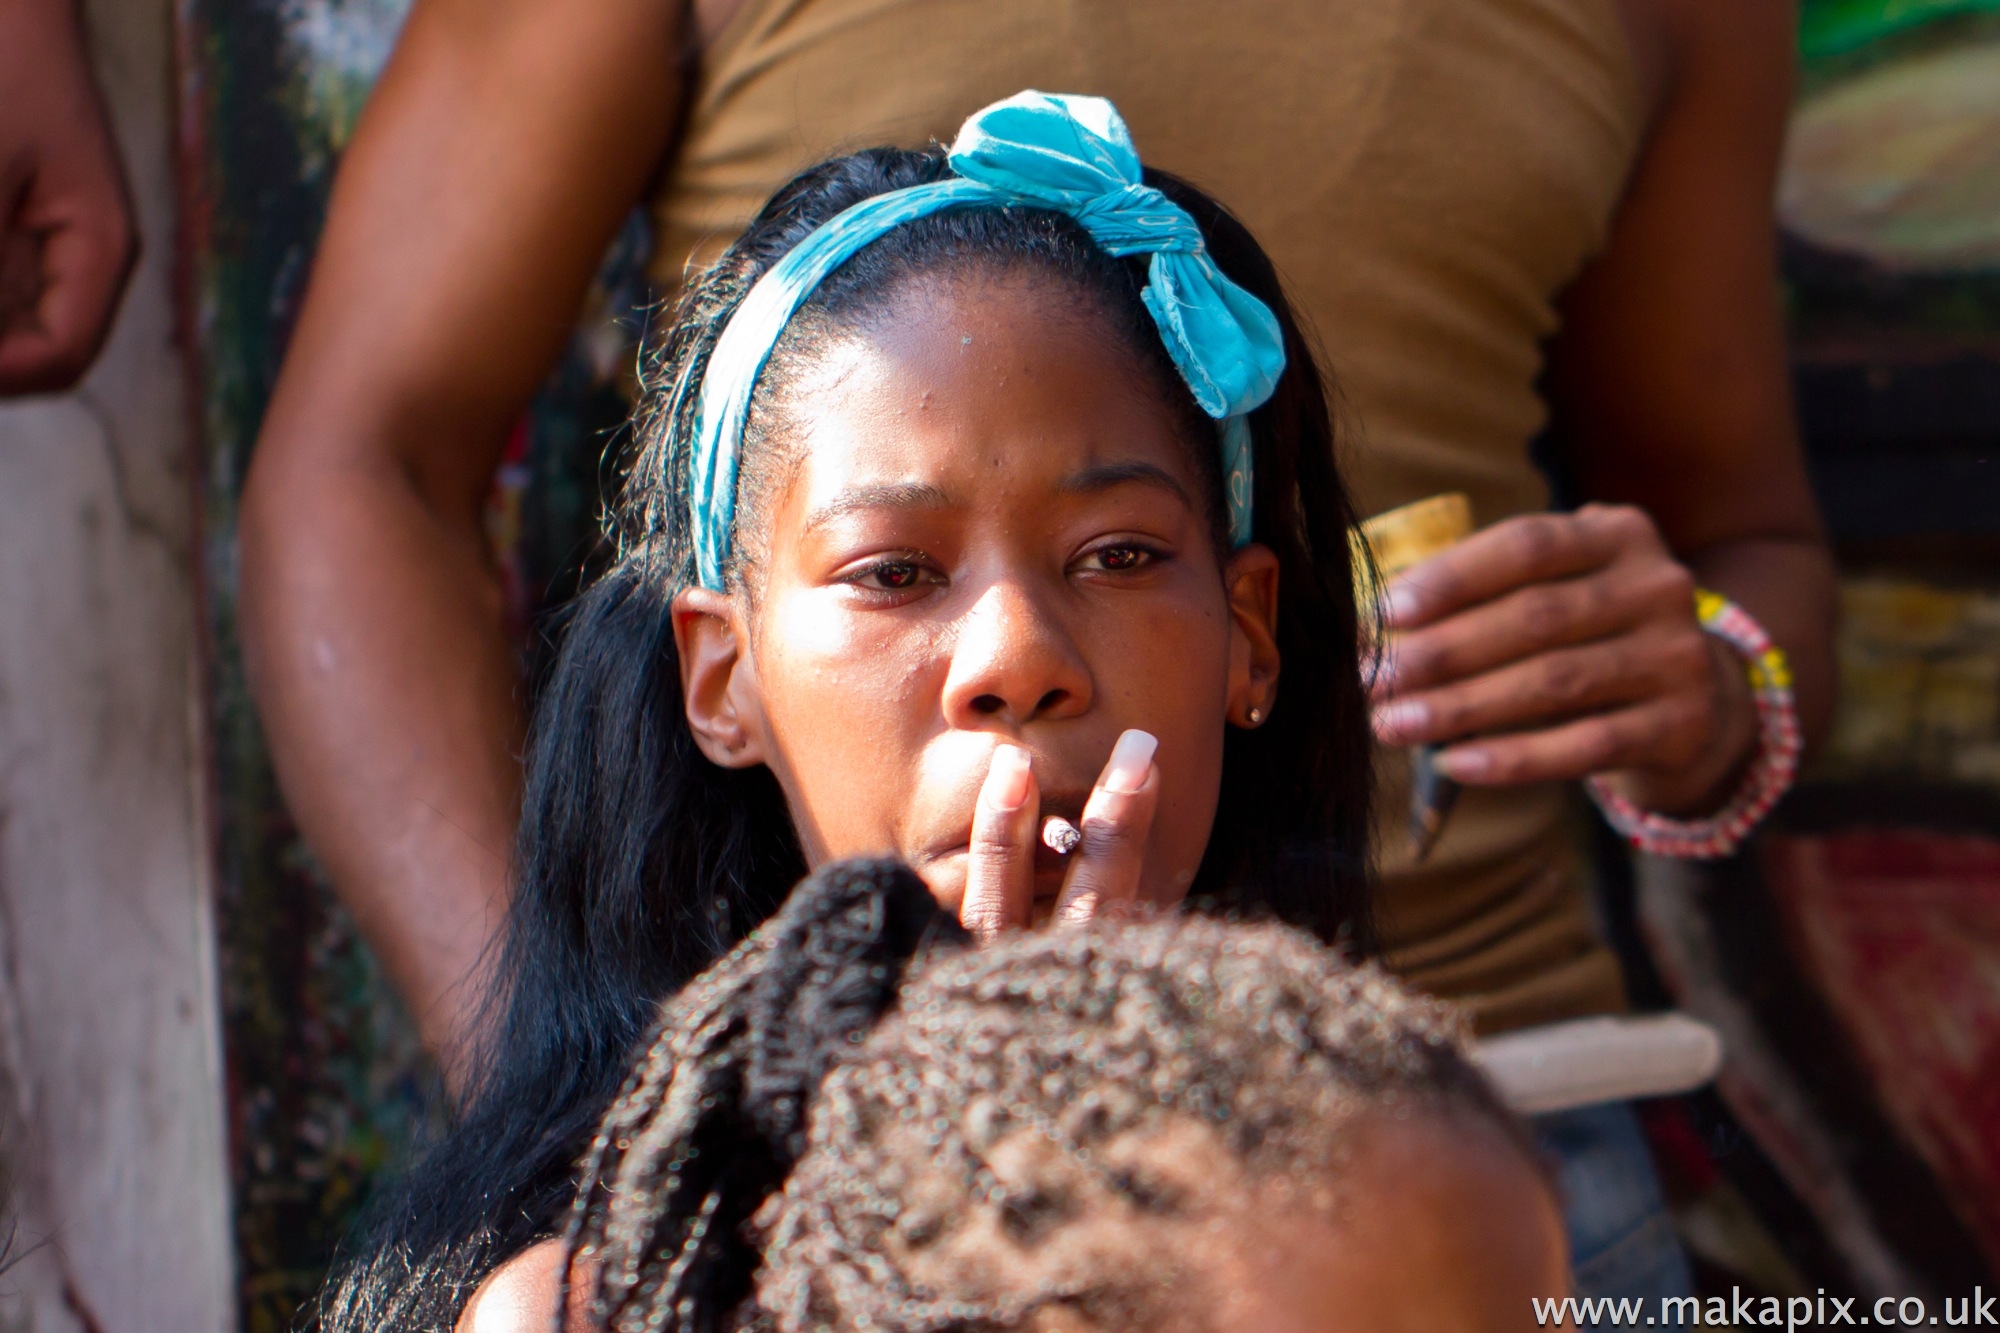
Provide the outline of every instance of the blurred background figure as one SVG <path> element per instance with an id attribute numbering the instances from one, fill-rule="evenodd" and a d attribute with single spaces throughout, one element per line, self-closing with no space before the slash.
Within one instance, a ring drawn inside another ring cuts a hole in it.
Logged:
<path id="1" fill-rule="evenodd" d="M 124 177 L 84 45 L 77 0 L 20 0 L 0 12 L 0 397 L 66 390 L 82 376 L 103 344 L 137 255 L 138 240 Z"/>

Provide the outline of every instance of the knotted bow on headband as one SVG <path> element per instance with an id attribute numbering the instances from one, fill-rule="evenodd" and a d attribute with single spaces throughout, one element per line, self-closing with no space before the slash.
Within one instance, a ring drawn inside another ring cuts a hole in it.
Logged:
<path id="1" fill-rule="evenodd" d="M 1219 421 L 1232 543 L 1240 547 L 1252 537 L 1252 449 L 1245 414 L 1268 400 L 1286 364 L 1280 326 L 1268 307 L 1215 268 L 1195 220 L 1158 190 L 1142 183 L 1142 167 L 1126 126 L 1112 104 L 1103 98 L 1026 91 L 976 112 L 963 126 L 948 155 L 955 178 L 889 192 L 849 207 L 806 237 L 756 282 L 717 341 L 701 387 L 691 469 L 691 507 L 699 581 L 720 591 L 732 538 L 738 458 L 748 408 L 759 375 L 784 327 L 821 281 L 862 248 L 902 223 L 950 209 L 1019 205 L 1060 211 L 1077 220 L 1111 256 L 1149 254 L 1149 280 L 1141 296 L 1173 361 L 1203 412 Z"/>

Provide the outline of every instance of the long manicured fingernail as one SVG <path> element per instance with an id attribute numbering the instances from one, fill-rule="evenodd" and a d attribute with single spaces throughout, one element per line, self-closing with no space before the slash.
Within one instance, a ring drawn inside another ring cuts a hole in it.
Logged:
<path id="1" fill-rule="evenodd" d="M 1413 700 L 1400 700 L 1383 705 L 1373 712 L 1373 726 L 1378 739 L 1394 743 L 1407 734 L 1423 729 L 1430 722 L 1430 710 L 1427 704 Z"/>
<path id="2" fill-rule="evenodd" d="M 1461 781 L 1476 780 L 1486 774 L 1492 767 L 1490 753 L 1480 749 L 1453 749 L 1437 753 L 1433 759 L 1434 767 L 1441 773 L 1450 778 Z"/>
<path id="3" fill-rule="evenodd" d="M 1386 623 L 1393 625 L 1413 617 L 1417 610 L 1417 600 L 1414 592 L 1406 587 L 1397 586 L 1388 590 L 1382 600 L 1382 614 Z"/>
<path id="4" fill-rule="evenodd" d="M 1133 729 L 1123 732 L 1115 745 L 1106 768 L 1102 784 L 1106 791 L 1124 794 L 1135 793 L 1142 788 L 1150 772 L 1158 742 L 1156 737 L 1142 730 Z"/>
<path id="5" fill-rule="evenodd" d="M 1027 797 L 1031 772 L 1031 759 L 1024 749 L 1010 745 L 1000 745 L 995 749 L 983 787 L 983 797 L 992 808 L 1005 811 L 1014 811 L 1021 808 Z"/>

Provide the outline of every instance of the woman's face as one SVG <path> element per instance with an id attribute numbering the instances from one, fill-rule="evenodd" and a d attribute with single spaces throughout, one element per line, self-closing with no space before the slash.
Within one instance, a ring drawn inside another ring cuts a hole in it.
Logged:
<path id="1" fill-rule="evenodd" d="M 1167 905 L 1184 897 L 1208 842 L 1221 778 L 1225 727 L 1268 705 L 1275 686 L 1276 557 L 1254 546 L 1219 564 L 1186 426 L 1102 317 L 1050 280 L 1002 272 L 912 283 L 882 314 L 789 379 L 774 416 L 800 465 L 773 488 L 752 599 L 692 590 L 675 602 L 689 719 L 706 755 L 725 766 L 767 765 L 780 781 L 809 861 L 891 851 L 907 861 L 954 911 L 963 895 L 975 800 L 997 745 L 1017 744 L 1030 754 L 1041 813 L 1076 820 L 1120 733 L 1136 727 L 1157 736 L 1158 808 L 1146 838 L 1140 900 Z M 1036 920 L 1045 918 L 1063 880 L 1061 858 L 1043 850 L 1035 866 Z"/>

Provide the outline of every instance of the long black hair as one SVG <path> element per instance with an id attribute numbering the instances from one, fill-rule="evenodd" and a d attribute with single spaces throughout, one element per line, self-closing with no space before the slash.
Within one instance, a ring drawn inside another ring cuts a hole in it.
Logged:
<path id="1" fill-rule="evenodd" d="M 686 721 L 670 612 L 674 594 L 695 581 L 686 485 L 697 392 L 720 331 L 759 276 L 813 230 L 860 200 L 949 175 L 943 151 L 868 150 L 812 167 L 781 190 L 716 266 L 692 277 L 647 368 L 637 444 L 616 513 L 618 557 L 572 607 L 533 722 L 513 899 L 472 1083 L 452 1130 L 430 1151 L 330 1288 L 321 1316 L 329 1328 L 448 1328 L 485 1273 L 552 1227 L 574 1188 L 574 1166 L 657 1005 L 766 921 L 806 869 L 780 789 L 767 770 L 722 770 L 700 755 Z M 1198 189 L 1161 172 L 1146 178 L 1194 216 L 1216 265 L 1270 307 L 1282 325 L 1289 362 L 1272 398 L 1250 416 L 1255 465 L 1254 536 L 1278 555 L 1282 683 L 1265 726 L 1229 731 L 1214 833 L 1189 897 L 1194 907 L 1290 922 L 1326 939 L 1368 945 L 1369 730 L 1348 532 L 1354 518 L 1338 473 L 1326 384 L 1269 259 L 1238 220 Z M 1099 312 L 1182 412 L 1195 412 L 1143 308 L 1144 260 L 1111 258 L 1069 217 L 1024 207 L 940 213 L 897 228 L 847 261 L 795 318 L 761 377 L 743 447 L 732 581 L 743 582 L 784 432 L 765 429 L 789 368 L 822 332 L 877 312 L 902 283 L 946 269 L 1045 273 Z M 1223 494 L 1218 450 L 1196 450 L 1216 498 Z"/>

